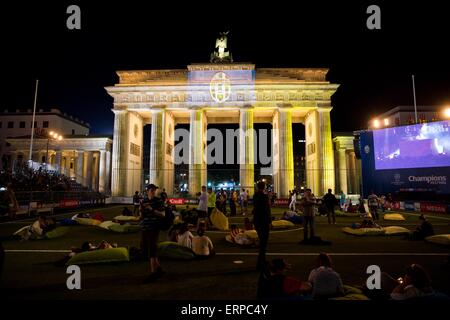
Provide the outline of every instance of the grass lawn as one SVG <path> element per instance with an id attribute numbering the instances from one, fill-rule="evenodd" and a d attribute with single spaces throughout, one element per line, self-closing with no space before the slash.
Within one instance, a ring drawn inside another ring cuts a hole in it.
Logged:
<path id="1" fill-rule="evenodd" d="M 81 266 L 82 274 L 82 290 L 67 290 L 66 285 L 67 276 L 65 267 L 55 267 L 53 262 L 63 257 L 64 253 L 52 252 L 51 250 L 67 250 L 74 246 L 80 246 L 83 241 L 97 243 L 103 240 L 117 243 L 121 246 L 139 246 L 139 234 L 119 234 L 91 226 L 73 226 L 66 236 L 58 239 L 21 242 L 14 240 L 3 241 L 3 246 L 7 251 L 0 289 L 11 299 L 159 299 L 163 300 L 184 299 L 204 299 L 219 300 L 242 299 L 255 299 L 258 274 L 255 269 L 258 248 L 240 248 L 227 243 L 224 239 L 226 232 L 208 230 L 207 235 L 211 237 L 218 254 L 214 258 L 204 261 L 184 261 L 162 260 L 161 264 L 168 273 L 152 285 L 142 283 L 147 274 L 148 264 L 144 262 L 131 262 L 125 263 Z M 340 229 L 359 221 L 359 217 L 337 217 L 337 225 L 328 225 L 326 217 L 317 217 L 316 230 L 321 239 L 332 241 L 331 246 L 310 246 L 297 244 L 303 237 L 303 231 L 299 228 L 271 232 L 268 249 L 269 259 L 276 257 L 284 257 L 293 265 L 288 274 L 304 279 L 308 277 L 309 272 L 314 266 L 316 254 L 322 251 L 330 253 L 334 262 L 334 269 L 341 274 L 344 284 L 354 285 L 363 284 L 367 277 L 365 273 L 367 266 L 375 264 L 380 266 L 381 270 L 397 276 L 403 276 L 404 267 L 412 263 L 420 263 L 429 271 L 435 288 L 450 295 L 450 269 L 445 263 L 450 248 L 421 241 L 417 242 L 409 241 L 400 236 L 357 237 L 345 234 Z M 436 234 L 450 233 L 450 217 L 429 215 L 429 219 L 435 227 Z M 399 225 L 413 230 L 418 222 L 417 214 L 404 214 L 406 222 L 381 221 L 382 226 Z M 29 222 L 0 223 L 0 237 L 6 237 Z M 113 206 L 92 211 L 101 213 L 109 219 L 119 214 L 123 206 Z M 242 224 L 245 219 L 241 216 L 230 218 L 230 223 Z M 12 252 L 7 250 L 50 250 L 49 252 Z M 273 214 L 279 217 L 284 209 L 274 207 Z M 166 234 L 161 232 L 160 241 L 166 240 Z M 243 263 L 234 263 L 239 260 Z"/>

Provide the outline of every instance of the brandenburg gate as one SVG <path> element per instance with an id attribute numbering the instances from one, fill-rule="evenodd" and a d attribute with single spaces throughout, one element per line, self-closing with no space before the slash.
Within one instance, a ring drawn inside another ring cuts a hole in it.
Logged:
<path id="1" fill-rule="evenodd" d="M 339 86 L 326 81 L 327 68 L 257 68 L 252 63 L 213 62 L 202 64 L 190 64 L 187 69 L 160 70 L 118 71 L 119 83 L 105 89 L 114 99 L 113 111 L 115 115 L 112 163 L 112 196 L 117 197 L 128 197 L 142 188 L 142 167 L 149 165 L 150 182 L 165 188 L 170 195 L 174 189 L 174 173 L 175 125 L 180 124 L 190 124 L 189 135 L 189 193 L 196 194 L 207 181 L 206 159 L 207 143 L 207 124 L 238 123 L 242 132 L 252 131 L 254 123 L 272 123 L 272 175 L 275 192 L 281 197 L 286 197 L 294 187 L 293 123 L 305 124 L 307 184 L 316 195 L 323 195 L 329 187 L 334 189 L 335 180 L 333 147 L 331 133 L 330 113 L 332 109 L 331 98 Z M 254 191 L 254 167 L 255 159 L 253 134 L 239 134 L 240 187 Z M 151 125 L 150 163 L 143 164 L 143 127 L 146 123 Z"/>

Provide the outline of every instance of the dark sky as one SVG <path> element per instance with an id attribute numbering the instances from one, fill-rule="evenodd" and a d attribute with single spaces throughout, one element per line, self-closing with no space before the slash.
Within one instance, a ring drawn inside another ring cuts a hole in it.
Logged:
<path id="1" fill-rule="evenodd" d="M 307 6 L 301 1 L 286 2 L 280 1 L 263 2 L 225 1 L 194 2 L 155 1 L 73 1 L 49 1 L 19 2 L 2 6 L 0 13 L 2 80 L 1 109 L 32 108 L 35 80 L 40 79 L 38 103 L 39 108 L 56 106 L 91 123 L 93 133 L 111 134 L 113 126 L 112 100 L 103 88 L 118 82 L 114 71 L 124 69 L 182 68 L 193 62 L 207 62 L 219 31 L 230 30 L 229 47 L 236 62 L 253 62 L 258 67 L 330 67 L 328 80 L 342 85 L 333 98 L 332 125 L 333 131 L 348 131 L 365 127 L 368 119 L 397 105 L 412 104 L 411 74 L 415 73 L 418 104 L 442 105 L 450 102 L 450 68 L 448 48 L 449 36 L 448 12 L 442 3 L 402 1 L 395 1 L 395 5 L 376 2 L 336 1 L 328 3 L 309 1 Z M 66 28 L 66 7 L 71 4 L 80 4 L 82 17 L 82 31 L 71 31 Z M 380 4 L 382 29 L 373 31 L 366 28 L 366 7 L 371 4 Z"/>

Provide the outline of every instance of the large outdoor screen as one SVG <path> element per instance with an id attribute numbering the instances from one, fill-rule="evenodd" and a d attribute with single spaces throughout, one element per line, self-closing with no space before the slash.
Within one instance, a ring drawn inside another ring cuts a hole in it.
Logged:
<path id="1" fill-rule="evenodd" d="M 450 166 L 450 121 L 434 122 L 375 130 L 373 133 L 374 144 L 375 164 L 375 170 L 413 168 L 440 167 Z"/>

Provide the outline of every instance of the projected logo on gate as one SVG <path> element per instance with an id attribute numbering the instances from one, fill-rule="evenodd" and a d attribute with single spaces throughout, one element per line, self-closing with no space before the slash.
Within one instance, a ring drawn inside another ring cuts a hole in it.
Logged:
<path id="1" fill-rule="evenodd" d="M 211 80 L 210 85 L 210 91 L 211 97 L 215 102 L 222 103 L 226 101 L 230 98 L 231 92 L 231 82 L 227 75 L 223 72 L 217 72 L 213 77 Z"/>

